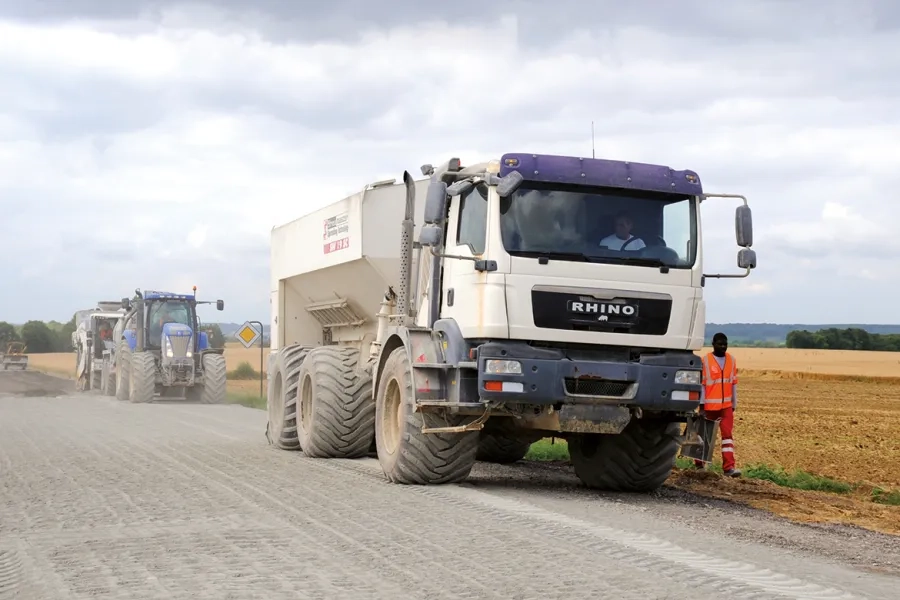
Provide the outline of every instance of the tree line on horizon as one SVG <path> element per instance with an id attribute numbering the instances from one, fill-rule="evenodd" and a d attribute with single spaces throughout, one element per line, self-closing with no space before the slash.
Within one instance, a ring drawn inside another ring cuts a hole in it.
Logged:
<path id="1" fill-rule="evenodd" d="M 786 347 L 800 349 L 858 350 L 863 351 L 883 351 L 900 352 L 900 334 L 887 334 L 871 333 L 861 328 L 827 328 L 813 332 L 806 330 L 794 330 L 788 333 L 786 339 Z"/>

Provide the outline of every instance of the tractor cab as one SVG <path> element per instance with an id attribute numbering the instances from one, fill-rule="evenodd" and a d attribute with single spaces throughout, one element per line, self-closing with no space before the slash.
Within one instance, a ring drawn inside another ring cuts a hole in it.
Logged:
<path id="1" fill-rule="evenodd" d="M 189 335 L 194 331 L 196 319 L 195 307 L 188 301 L 177 299 L 166 299 L 147 302 L 147 326 L 148 330 L 147 345 L 155 349 L 161 348 L 163 332 L 171 335 L 175 330 L 184 331 L 183 335 Z"/>

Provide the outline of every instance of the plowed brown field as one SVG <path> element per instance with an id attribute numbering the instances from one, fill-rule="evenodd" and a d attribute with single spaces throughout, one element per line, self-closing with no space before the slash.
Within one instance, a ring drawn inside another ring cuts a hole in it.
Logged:
<path id="1" fill-rule="evenodd" d="M 793 519 L 815 522 L 845 522 L 900 535 L 900 507 L 873 504 L 869 494 L 873 486 L 900 490 L 900 378 L 900 353 L 732 348 L 740 370 L 739 400 L 734 435 L 738 466 L 759 463 L 801 470 L 864 486 L 851 494 L 842 495 L 792 490 L 761 481 L 729 480 L 707 473 L 684 471 L 675 473 L 669 483 L 680 488 L 764 508 Z M 30 367 L 70 376 L 74 368 L 74 354 L 31 354 Z M 225 355 L 230 370 L 244 361 L 259 369 L 259 348 L 250 349 L 229 345 Z M 229 391 L 258 394 L 259 381 L 229 381 Z"/>

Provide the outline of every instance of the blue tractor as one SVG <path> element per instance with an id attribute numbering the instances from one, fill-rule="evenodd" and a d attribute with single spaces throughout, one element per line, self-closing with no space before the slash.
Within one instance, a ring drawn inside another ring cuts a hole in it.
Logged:
<path id="1" fill-rule="evenodd" d="M 121 329 L 117 328 L 117 344 L 115 354 L 116 395 L 118 399 L 139 403 L 152 402 L 157 392 L 162 397 L 179 397 L 202 403 L 223 403 L 226 395 L 226 366 L 223 348 L 210 348 L 208 334 L 200 330 L 200 323 L 196 310 L 198 304 L 211 304 L 196 300 L 196 286 L 192 295 L 155 291 L 142 292 L 136 288 L 134 299 L 122 298 L 122 307 L 127 311 L 121 322 Z M 224 300 L 216 300 L 216 306 L 219 311 L 224 309 Z"/>

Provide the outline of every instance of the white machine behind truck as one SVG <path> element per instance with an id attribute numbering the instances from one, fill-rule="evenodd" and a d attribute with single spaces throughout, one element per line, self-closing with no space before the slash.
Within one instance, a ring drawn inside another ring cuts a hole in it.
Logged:
<path id="1" fill-rule="evenodd" d="M 422 166 L 426 179 L 415 182 L 405 171 L 403 185 L 385 181 L 271 231 L 271 349 L 269 371 L 267 439 L 281 449 L 301 449 L 308 457 L 363 457 L 374 448 L 387 479 L 412 485 L 457 482 L 467 477 L 476 459 L 506 463 L 523 457 L 531 443 L 548 435 L 567 439 L 576 475 L 589 487 L 645 492 L 659 487 L 671 472 L 683 438 L 680 424 L 694 425 L 700 394 L 700 358 L 705 326 L 704 282 L 708 277 L 746 277 L 756 265 L 750 210 L 744 196 L 704 193 L 696 172 L 640 163 L 533 154 L 504 154 L 500 159 L 463 168 L 455 157 L 440 167 Z M 735 217 L 739 274 L 703 275 L 700 203 L 712 196 L 741 198 Z"/>
<path id="2" fill-rule="evenodd" d="M 77 391 L 102 390 L 105 394 L 108 387 L 113 387 L 109 395 L 114 394 L 115 378 L 109 376 L 105 368 L 104 357 L 115 349 L 114 331 L 121 329 L 121 321 L 125 314 L 119 302 L 100 301 L 94 309 L 80 310 L 75 313 L 76 330 L 71 334 L 72 346 L 76 353 L 76 387 Z"/>

